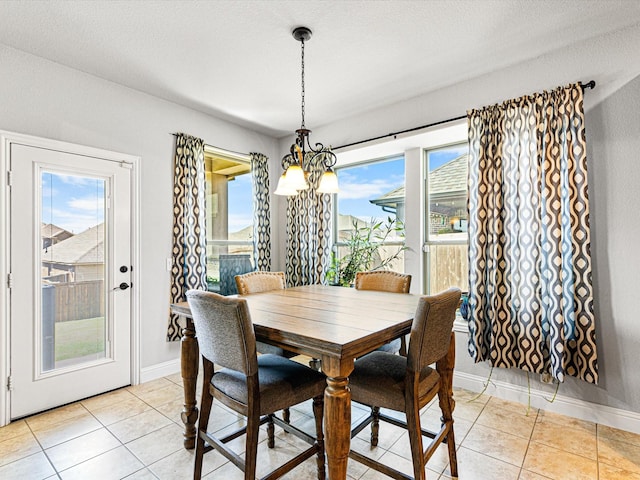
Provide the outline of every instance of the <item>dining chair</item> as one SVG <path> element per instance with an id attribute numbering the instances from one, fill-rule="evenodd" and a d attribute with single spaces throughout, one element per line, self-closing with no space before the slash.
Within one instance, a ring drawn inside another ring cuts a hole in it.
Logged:
<path id="1" fill-rule="evenodd" d="M 248 294 L 259 293 L 267 291 L 286 289 L 285 277 L 285 273 L 281 271 L 274 272 L 264 271 L 254 271 L 235 276 L 235 281 L 237 288 L 238 294 Z M 290 358 L 298 354 L 287 351 L 279 347 L 258 341 L 257 344 L 257 352 L 264 354 L 273 354 L 283 356 Z"/>
<path id="2" fill-rule="evenodd" d="M 249 294 L 258 293 L 275 290 L 281 290 L 286 288 L 285 273 L 281 271 L 272 272 L 268 271 L 254 271 L 245 274 L 235 275 L 235 281 L 238 294 Z M 285 350 L 277 346 L 258 341 L 256 343 L 257 351 L 262 354 L 271 354 L 292 358 L 298 354 Z M 290 420 L 290 413 L 288 408 L 282 411 L 284 421 L 288 423 Z"/>
<path id="3" fill-rule="evenodd" d="M 253 271 L 253 268 L 251 262 L 251 256 L 247 254 L 219 254 L 219 274 L 220 278 L 219 293 L 223 295 L 234 295 L 238 293 L 234 279 L 236 275 L 242 274 Z"/>
<path id="4" fill-rule="evenodd" d="M 382 271 L 377 271 L 357 272 L 355 278 L 355 288 L 361 290 L 368 290 L 383 291 L 397 293 L 409 293 L 411 282 L 411 275 L 407 274 L 403 274 L 391 271 Z M 407 352 L 406 347 L 406 336 L 404 335 L 380 347 L 378 350 L 393 353 L 397 353 L 406 357 Z"/>
<path id="5" fill-rule="evenodd" d="M 452 413 L 454 406 L 452 387 L 452 378 L 455 359 L 455 339 L 452 331 L 455 313 L 460 301 L 461 291 L 455 287 L 438 294 L 420 298 L 411 328 L 408 354 L 406 358 L 385 352 L 375 351 L 357 360 L 349 381 L 352 400 L 371 407 L 371 414 L 353 428 L 351 434 L 352 438 L 371 423 L 371 446 L 377 446 L 380 420 L 408 429 L 415 480 L 425 480 L 425 465 L 441 443 L 447 443 L 451 476 L 457 478 L 457 463 Z M 420 410 L 438 395 L 442 426 L 438 432 L 430 432 L 421 427 Z M 349 456 L 355 460 L 396 479 L 406 479 L 410 477 L 390 467 L 354 451 L 350 451 Z M 405 413 L 406 422 L 381 412 L 380 407 Z M 423 450 L 423 436 L 431 438 L 427 448 Z M 430 367 L 434 362 L 437 368 Z"/>
<path id="6" fill-rule="evenodd" d="M 281 271 L 272 272 L 268 271 L 255 271 L 235 276 L 236 287 L 239 294 L 246 294 L 257 293 L 286 288 L 285 277 L 285 273 Z"/>
<path id="7" fill-rule="evenodd" d="M 321 480 L 325 478 L 323 430 L 323 395 L 326 384 L 323 375 L 303 365 L 277 355 L 257 355 L 255 335 L 248 305 L 245 299 L 227 297 L 211 292 L 189 290 L 186 295 L 192 314 L 203 363 L 203 386 L 195 456 L 194 479 L 201 479 L 204 453 L 214 449 L 243 471 L 245 480 L 256 479 L 258 436 L 260 425 L 267 423 L 267 447 L 274 448 L 274 423 L 312 445 L 269 474 L 269 478 L 278 478 L 313 456 L 317 454 L 317 478 Z M 207 432 L 208 423 L 214 398 L 229 408 L 246 417 L 246 426 L 223 437 L 217 437 Z M 275 416 L 273 412 L 296 405 L 312 398 L 316 432 L 315 438 Z M 224 444 L 246 433 L 244 458 Z"/>

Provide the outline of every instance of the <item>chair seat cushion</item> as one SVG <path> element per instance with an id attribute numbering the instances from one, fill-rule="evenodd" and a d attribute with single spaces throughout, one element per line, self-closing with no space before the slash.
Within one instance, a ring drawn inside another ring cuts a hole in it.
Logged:
<path id="1" fill-rule="evenodd" d="M 387 343 L 375 350 L 379 351 L 395 354 L 399 353 L 401 346 L 401 339 L 397 338 L 388 343 Z"/>
<path id="2" fill-rule="evenodd" d="M 292 358 L 298 354 L 283 349 L 279 347 L 269 344 L 258 341 L 256 341 L 256 349 L 258 353 L 263 354 L 271 354 L 281 356 L 287 358 Z"/>
<path id="3" fill-rule="evenodd" d="M 316 396 L 322 395 L 326 386 L 326 380 L 324 375 L 305 366 L 277 355 L 267 354 L 258 356 L 258 377 L 260 393 L 260 414 L 262 415 L 274 412 L 297 404 Z M 230 369 L 222 369 L 214 374 L 211 382 L 213 387 L 227 396 L 245 404 L 247 403 L 247 387 L 244 374 Z"/>
<path id="4" fill-rule="evenodd" d="M 406 357 L 379 351 L 375 351 L 362 357 L 356 361 L 354 369 L 349 379 L 352 398 L 356 402 L 368 405 L 387 408 L 398 411 L 405 411 L 405 396 L 404 392 L 407 363 Z M 421 373 L 419 381 L 419 393 L 425 393 L 439 382 L 440 375 L 433 369 L 427 366 Z"/>

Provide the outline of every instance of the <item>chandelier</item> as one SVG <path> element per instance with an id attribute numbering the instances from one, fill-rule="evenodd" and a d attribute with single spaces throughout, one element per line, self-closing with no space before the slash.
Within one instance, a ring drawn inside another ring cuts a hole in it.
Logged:
<path id="1" fill-rule="evenodd" d="M 296 135 L 295 143 L 291 147 L 289 153 L 282 158 L 282 167 L 284 171 L 280 178 L 274 194 L 291 196 L 297 194 L 301 191 L 309 189 L 310 169 L 313 165 L 321 165 L 324 171 L 321 178 L 317 192 L 322 193 L 338 193 L 338 179 L 332 167 L 336 164 L 337 158 L 330 148 L 325 148 L 322 143 L 316 143 L 312 147 L 309 137 L 311 131 L 305 127 L 305 99 L 304 52 L 305 42 L 311 38 L 312 32 L 308 27 L 296 27 L 292 33 L 293 37 L 301 43 L 301 127 L 295 131 Z"/>

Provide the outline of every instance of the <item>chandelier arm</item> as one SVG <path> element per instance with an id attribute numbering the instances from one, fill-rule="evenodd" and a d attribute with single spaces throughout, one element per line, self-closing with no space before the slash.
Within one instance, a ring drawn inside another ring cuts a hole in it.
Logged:
<path id="1" fill-rule="evenodd" d="M 325 170 L 330 170 L 336 165 L 337 161 L 337 157 L 331 150 L 327 149 L 325 150 L 315 151 L 309 152 L 314 154 L 310 158 L 310 162 L 312 163 L 318 159 L 322 164 L 325 168 Z"/>
<path id="2" fill-rule="evenodd" d="M 289 166 L 294 163 L 294 159 L 295 157 L 291 154 L 287 154 L 282 157 L 281 164 L 282 169 L 286 171 Z"/>

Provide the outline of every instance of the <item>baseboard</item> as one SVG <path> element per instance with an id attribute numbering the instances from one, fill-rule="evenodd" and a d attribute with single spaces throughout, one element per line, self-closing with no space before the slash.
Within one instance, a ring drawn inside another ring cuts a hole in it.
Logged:
<path id="1" fill-rule="evenodd" d="M 640 434 L 640 414 L 633 412 L 593 403 L 561 395 L 557 395 L 553 402 L 547 401 L 553 395 L 533 388 L 530 392 L 527 388 L 501 381 L 491 380 L 485 393 L 505 400 L 514 401 L 527 405 L 530 397 L 532 407 L 608 426 L 635 433 Z M 461 372 L 454 372 L 454 386 L 476 392 L 481 392 L 488 379 L 484 376 L 479 376 Z"/>
<path id="2" fill-rule="evenodd" d="M 140 383 L 143 383 L 180 372 L 180 361 L 181 360 L 177 359 L 142 368 L 140 372 Z"/>

